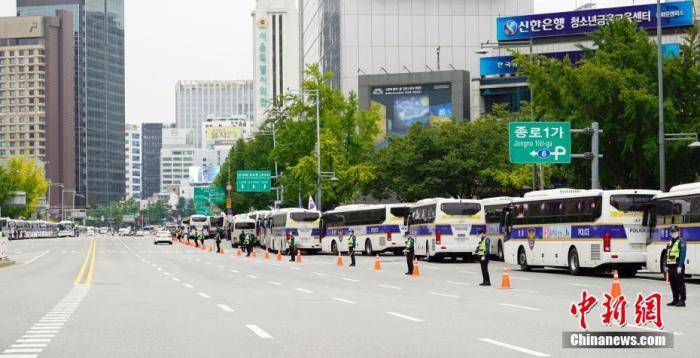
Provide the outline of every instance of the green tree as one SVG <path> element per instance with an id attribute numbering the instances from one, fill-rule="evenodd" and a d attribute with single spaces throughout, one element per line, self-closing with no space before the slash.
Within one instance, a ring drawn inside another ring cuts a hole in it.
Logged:
<path id="1" fill-rule="evenodd" d="M 161 223 L 165 219 L 169 219 L 171 216 L 171 211 L 162 201 L 158 201 L 154 204 L 149 206 L 141 212 L 144 220 L 151 224 Z"/>
<path id="2" fill-rule="evenodd" d="M 545 120 L 569 120 L 574 128 L 587 127 L 596 120 L 604 131 L 601 136 L 601 152 L 605 156 L 601 163 L 601 182 L 604 187 L 622 187 L 651 188 L 658 187 L 658 159 L 657 52 L 655 44 L 644 30 L 626 19 L 612 22 L 591 35 L 596 51 L 584 47 L 584 57 L 577 67 L 568 60 L 560 61 L 539 56 L 532 62 L 527 55 L 518 55 L 517 64 L 520 73 L 527 75 L 533 91 L 538 118 Z M 700 101 L 698 97 L 700 92 L 699 49 L 696 27 L 686 37 L 681 57 L 664 59 L 665 91 L 664 106 L 667 132 L 698 132 L 700 128 Z M 686 148 L 687 143 L 668 143 L 667 156 L 673 174 L 668 176 L 670 185 L 694 180 L 700 173 L 700 156 Z M 571 166 L 572 176 L 578 186 L 587 187 L 591 163 L 582 161 L 574 161 Z M 589 151 L 590 138 L 576 136 L 573 148 L 575 152 Z"/>
<path id="3" fill-rule="evenodd" d="M 0 204 L 5 202 L 15 191 L 26 192 L 26 205 L 22 207 L 3 205 L 2 212 L 4 216 L 15 217 L 21 216 L 26 217 L 30 217 L 32 213 L 36 212 L 38 204 L 45 198 L 48 188 L 48 183 L 46 179 L 43 167 L 39 165 L 32 159 L 15 157 L 8 160 L 7 168 L 0 168 Z"/>

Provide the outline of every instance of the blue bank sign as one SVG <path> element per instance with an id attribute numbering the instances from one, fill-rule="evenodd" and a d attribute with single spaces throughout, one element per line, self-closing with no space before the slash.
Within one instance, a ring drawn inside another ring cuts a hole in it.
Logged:
<path id="1" fill-rule="evenodd" d="M 613 19 L 618 18 L 627 18 L 638 23 L 641 28 L 655 28 L 657 24 L 656 17 L 656 4 L 648 4 L 644 5 L 630 6 L 577 11 L 507 17 L 498 17 L 497 22 L 497 41 L 521 40 L 525 39 L 545 37 L 575 35 L 593 32 Z M 678 1 L 678 2 L 661 3 L 661 22 L 663 27 L 689 26 L 693 24 L 693 1 Z"/>

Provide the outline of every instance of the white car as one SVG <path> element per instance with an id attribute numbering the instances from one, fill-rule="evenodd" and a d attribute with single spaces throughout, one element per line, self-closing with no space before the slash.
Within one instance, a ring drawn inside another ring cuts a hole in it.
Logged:
<path id="1" fill-rule="evenodd" d="M 107 227 L 101 227 L 99 230 L 99 234 L 108 234 L 109 231 Z"/>
<path id="2" fill-rule="evenodd" d="M 173 244 L 172 239 L 170 232 L 164 230 L 162 231 L 158 231 L 154 237 L 154 244 L 163 243 L 167 243 L 171 245 Z"/>
<path id="3" fill-rule="evenodd" d="M 138 230 L 137 232 L 136 230 L 135 236 L 145 236 L 145 232 L 142 230 Z"/>

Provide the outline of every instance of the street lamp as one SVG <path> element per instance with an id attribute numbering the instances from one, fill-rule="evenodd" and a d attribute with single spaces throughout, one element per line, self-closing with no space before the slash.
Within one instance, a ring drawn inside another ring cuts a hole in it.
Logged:
<path id="1" fill-rule="evenodd" d="M 657 28 L 657 66 L 658 88 L 658 109 L 659 113 L 658 124 L 659 158 L 659 168 L 660 190 L 665 191 L 665 141 L 666 137 L 664 133 L 665 129 L 664 128 L 663 89 L 663 67 L 662 44 L 661 12 L 660 0 L 657 0 L 656 14 Z"/>
<path id="2" fill-rule="evenodd" d="M 53 186 L 57 186 L 61 188 L 61 205 L 63 208 L 63 192 L 64 184 L 60 183 L 52 183 L 50 179 L 48 181 L 48 201 L 49 215 L 46 216 L 49 217 L 51 216 L 51 187 Z"/>
<path id="3" fill-rule="evenodd" d="M 669 133 L 664 135 L 664 141 L 688 141 L 692 142 L 687 146 L 690 148 L 700 148 L 700 141 L 698 141 L 698 133 Z"/>
<path id="4" fill-rule="evenodd" d="M 315 97 L 316 113 L 316 129 L 317 141 L 316 145 L 317 165 L 317 194 L 316 203 L 318 211 L 322 211 L 322 194 L 321 179 L 322 175 L 321 166 L 320 125 L 320 94 L 318 90 L 296 90 L 288 89 L 287 91 L 290 93 L 299 93 L 302 97 L 303 95 Z"/>

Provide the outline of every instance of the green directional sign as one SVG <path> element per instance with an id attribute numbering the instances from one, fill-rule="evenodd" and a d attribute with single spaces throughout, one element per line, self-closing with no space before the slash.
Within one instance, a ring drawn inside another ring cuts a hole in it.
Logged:
<path id="1" fill-rule="evenodd" d="M 271 189 L 271 171 L 249 170 L 240 170 L 236 172 L 236 192 L 269 192 Z"/>
<path id="2" fill-rule="evenodd" d="M 511 163 L 522 164 L 539 164 L 552 163 L 567 164 L 571 162 L 571 131 L 570 122 L 509 122 L 509 155 Z"/>
<path id="3" fill-rule="evenodd" d="M 226 194 L 223 188 L 207 186 L 201 187 L 194 187 L 194 200 L 195 204 L 209 205 L 210 204 L 223 204 L 226 199 Z"/>

